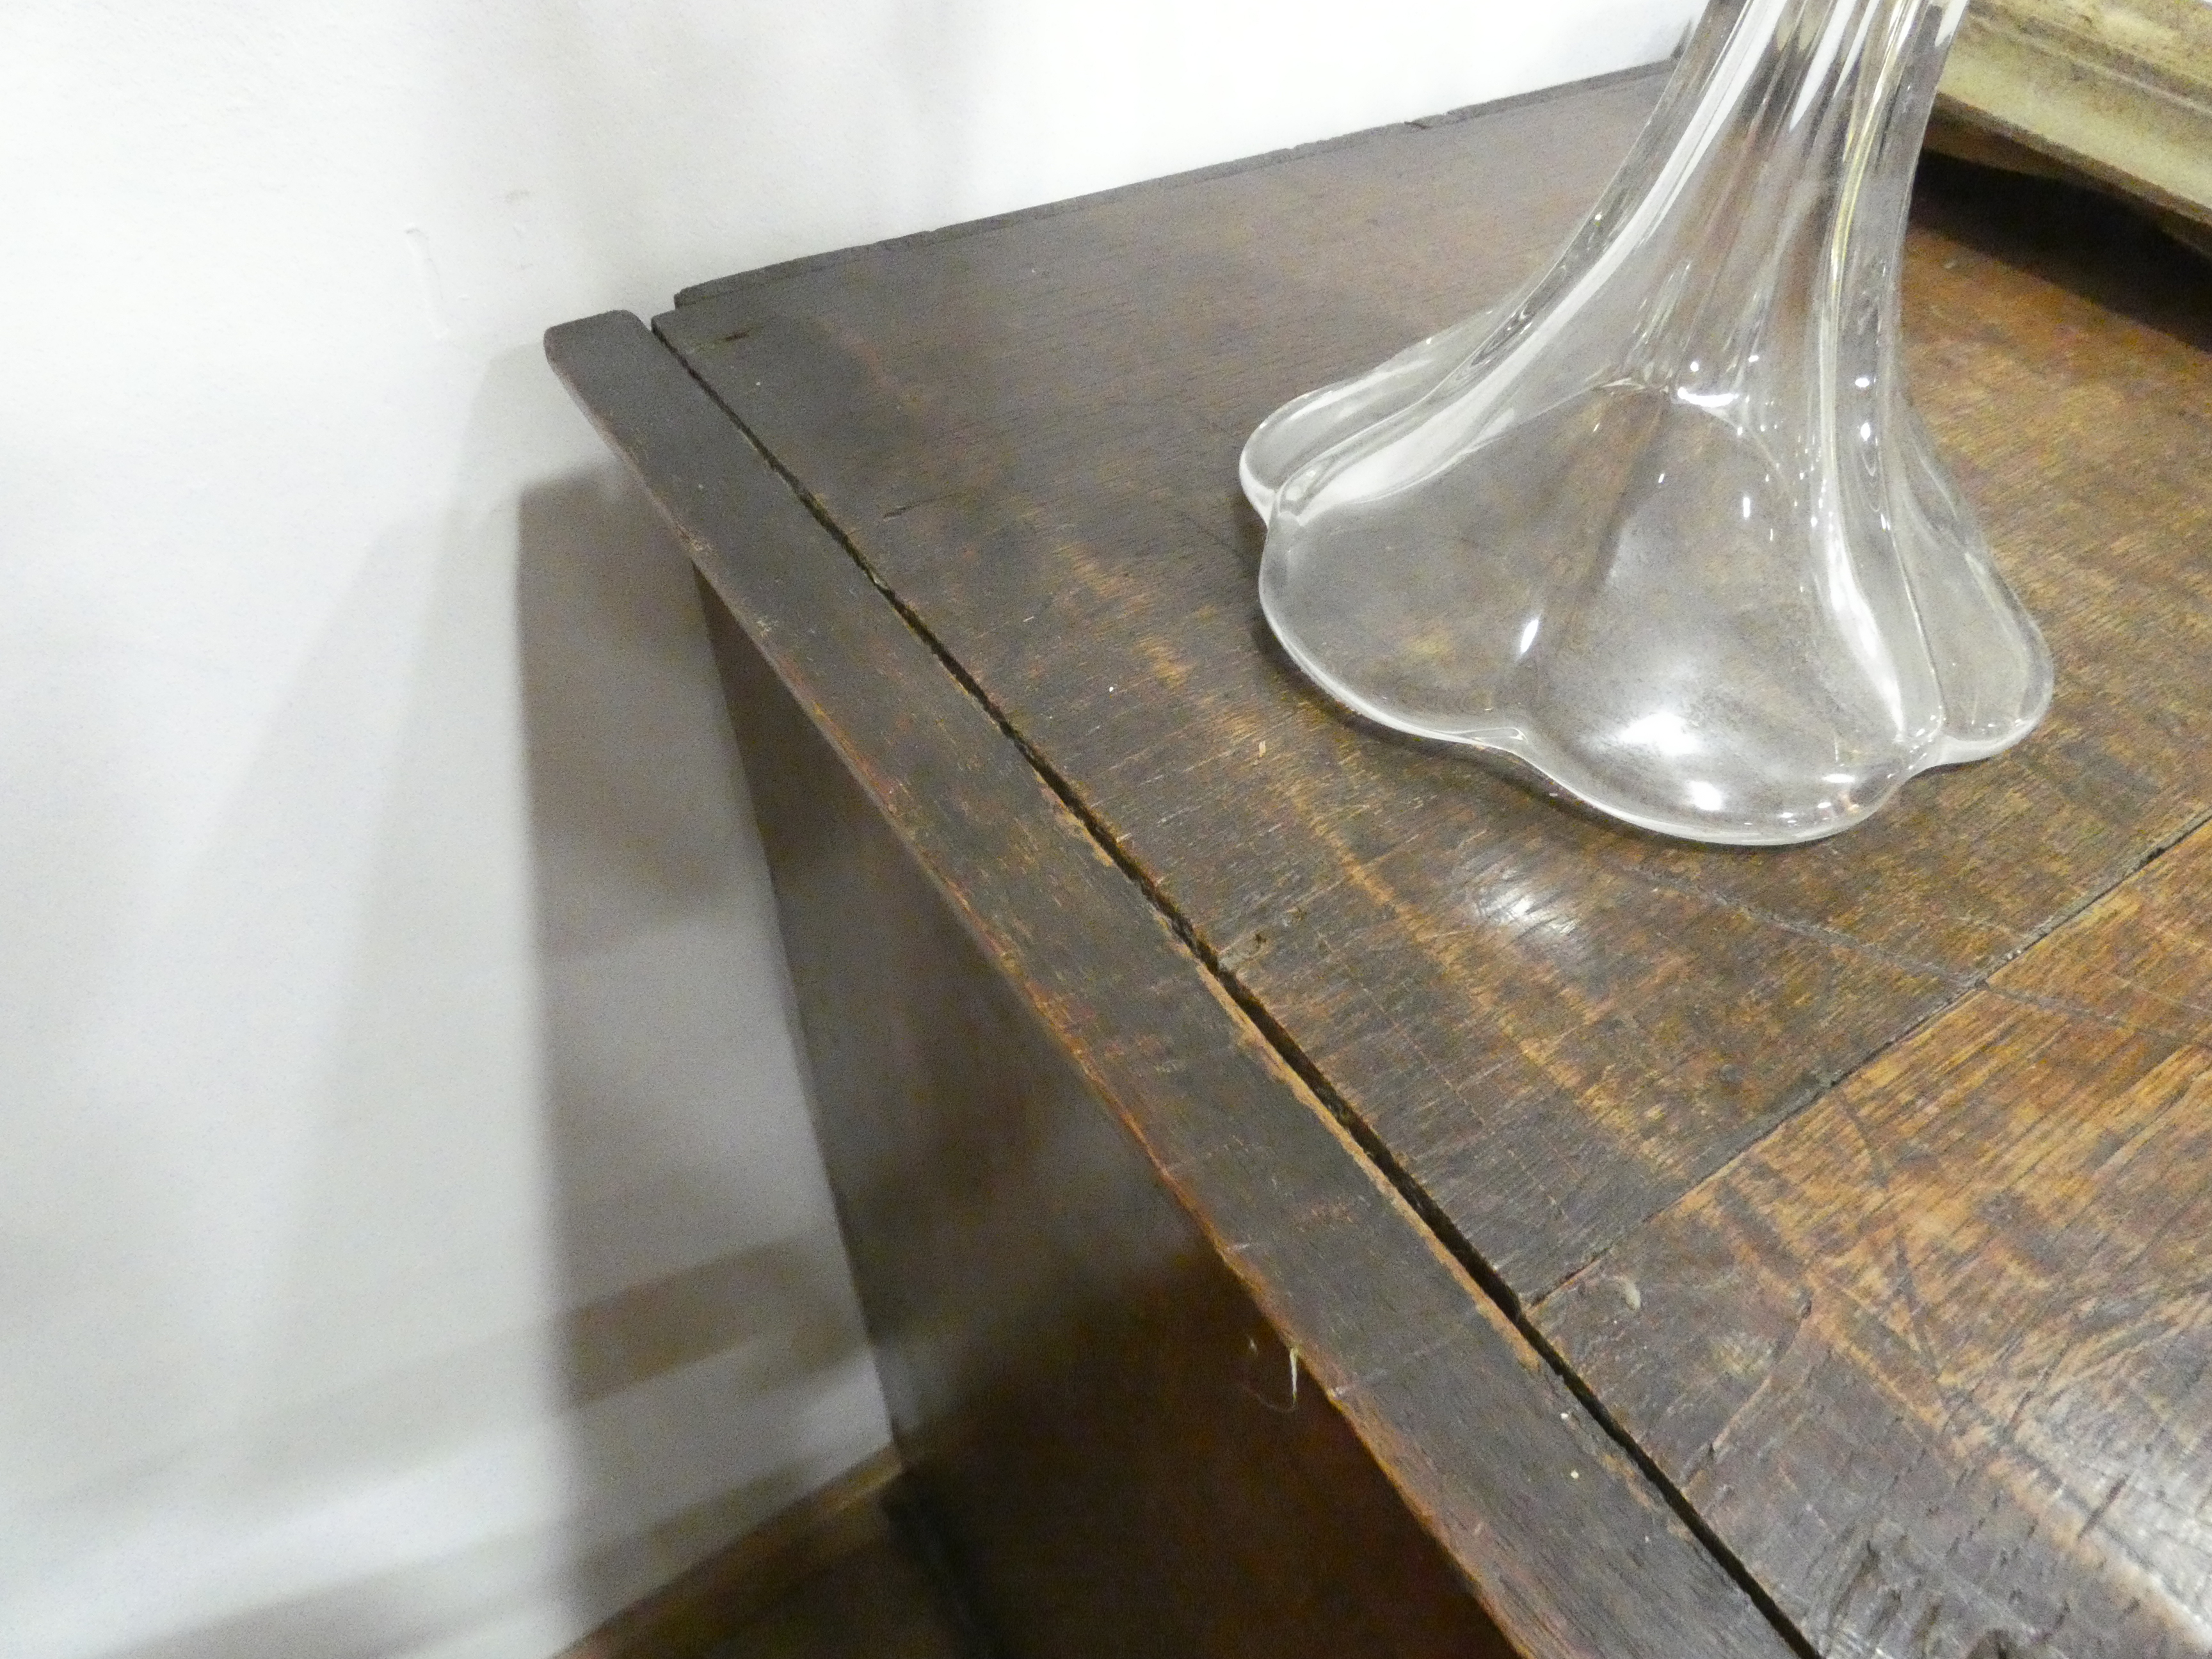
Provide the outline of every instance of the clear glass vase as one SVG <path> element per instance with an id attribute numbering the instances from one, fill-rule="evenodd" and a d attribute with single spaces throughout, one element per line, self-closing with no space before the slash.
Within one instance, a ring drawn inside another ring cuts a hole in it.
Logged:
<path id="1" fill-rule="evenodd" d="M 1332 696 L 1391 728 L 1511 755 L 1601 811 L 1659 832 L 1707 842 L 1766 845 L 1819 838 L 1864 818 L 1920 769 L 1992 755 L 2024 737 L 2048 706 L 2051 665 L 2039 632 L 1991 564 L 1981 532 L 1905 398 L 1899 350 L 1900 257 L 1917 152 L 1963 0 L 1710 0 L 1661 103 L 1616 179 L 1555 263 L 1512 301 L 1440 332 L 1363 376 L 1305 395 L 1268 417 L 1245 447 L 1242 483 L 1268 527 L 1260 582 L 1264 613 L 1291 658 Z"/>

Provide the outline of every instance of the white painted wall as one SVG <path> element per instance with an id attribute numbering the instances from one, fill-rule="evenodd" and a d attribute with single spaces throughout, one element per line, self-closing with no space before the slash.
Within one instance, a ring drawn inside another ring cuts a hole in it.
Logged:
<path id="1" fill-rule="evenodd" d="M 617 305 L 650 313 L 685 282 L 1650 60 L 1673 45 L 1692 0 L 393 0 L 343 8 L 255 0 L 12 0 L 0 9 L 0 1652 L 13 1659 L 541 1656 L 879 1443 L 884 1426 L 806 1129 L 765 884 L 683 567 L 541 365 L 545 325 Z"/>

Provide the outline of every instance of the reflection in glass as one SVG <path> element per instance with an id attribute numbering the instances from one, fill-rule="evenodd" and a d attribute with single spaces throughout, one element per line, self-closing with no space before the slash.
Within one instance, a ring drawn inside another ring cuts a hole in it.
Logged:
<path id="1" fill-rule="evenodd" d="M 1650 123 L 1603 198 L 1556 262 L 1514 301 L 1445 330 L 1366 374 L 1294 400 L 1258 428 L 1242 458 L 1243 488 L 1269 526 L 1260 586 L 1267 620 L 1296 662 L 1333 696 L 1390 727 L 1512 754 L 1601 811 L 1650 829 L 1704 841 L 1757 844 L 1811 840 L 1859 821 L 1917 770 L 1991 755 L 2024 737 L 2048 706 L 2052 676 L 2040 635 L 1991 564 L 1980 532 L 1905 398 L 1899 355 L 1899 270 L 1917 146 L 1963 0 L 1711 0 Z"/>

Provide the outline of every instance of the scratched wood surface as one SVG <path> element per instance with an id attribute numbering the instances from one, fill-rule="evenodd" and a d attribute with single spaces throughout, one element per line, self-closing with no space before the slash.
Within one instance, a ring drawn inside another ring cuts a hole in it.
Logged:
<path id="1" fill-rule="evenodd" d="M 2190 836 L 2212 810 L 2212 289 L 2201 265 L 2111 209 L 1951 166 L 1928 170 L 1906 257 L 1906 326 L 1916 397 L 2058 659 L 2058 693 L 2045 726 L 2012 755 L 1918 780 L 1872 824 L 1815 847 L 1759 854 L 1677 846 L 1591 820 L 1456 755 L 1383 736 L 1324 703 L 1269 647 L 1253 597 L 1260 532 L 1234 489 L 1237 447 L 1269 408 L 1509 290 L 1572 228 L 1656 91 L 1630 81 L 1034 216 L 713 285 L 656 325 L 1129 866 L 1468 1264 L 1526 1316 L 1821 1652 L 1948 1659 L 2208 1652 L 2201 1268 L 2212 1167 L 2201 1073 L 2203 854 Z"/>
<path id="2" fill-rule="evenodd" d="M 2200 831 L 1584 1271 L 1535 1311 L 1565 1356 L 1824 1652 L 2013 1659 L 2063 1655 L 2163 1659 L 2212 1653 L 2212 832 Z"/>
<path id="3" fill-rule="evenodd" d="M 1912 365 L 1922 406 L 2057 651 L 2062 679 L 2046 726 L 2012 756 L 1916 782 L 1883 817 L 1845 837 L 1782 855 L 1682 848 L 1577 817 L 1459 756 L 1384 738 L 1322 701 L 1268 647 L 1253 593 L 1260 529 L 1235 490 L 1237 448 L 1269 408 L 1503 292 L 1545 256 L 1601 184 L 1655 93 L 1644 79 L 918 245 L 912 243 L 720 291 L 657 325 L 1188 921 L 1205 951 L 1268 1010 L 1382 1147 L 1515 1295 L 1534 1299 L 2202 818 L 2210 805 L 2212 616 L 2196 594 L 2212 520 L 2204 343 L 2172 331 L 2174 267 L 2149 258 L 2110 304 L 2022 260 L 2019 234 L 1967 202 L 1940 204 L 1912 240 L 1907 286 Z"/>

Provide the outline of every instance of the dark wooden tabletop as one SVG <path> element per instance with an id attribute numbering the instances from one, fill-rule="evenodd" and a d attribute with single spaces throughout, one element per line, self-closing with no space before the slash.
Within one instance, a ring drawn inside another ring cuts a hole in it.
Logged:
<path id="1" fill-rule="evenodd" d="M 1922 179 L 1905 284 L 1914 395 L 2057 659 L 2057 695 L 2045 726 L 2009 755 L 1919 779 L 1870 824 L 1811 847 L 1746 852 L 1664 842 L 1577 813 L 1464 757 L 1367 727 L 1317 696 L 1269 644 L 1255 599 L 1261 527 L 1237 492 L 1237 452 L 1261 416 L 1504 293 L 1549 254 L 1601 187 L 1657 92 L 1647 76 L 696 289 L 654 326 L 1127 867 L 1471 1273 L 1619 1427 L 1811 1650 L 1944 1659 L 2212 1654 L 2212 276 L 2108 205 L 1934 162 Z"/>

